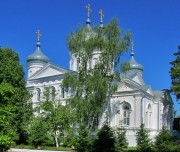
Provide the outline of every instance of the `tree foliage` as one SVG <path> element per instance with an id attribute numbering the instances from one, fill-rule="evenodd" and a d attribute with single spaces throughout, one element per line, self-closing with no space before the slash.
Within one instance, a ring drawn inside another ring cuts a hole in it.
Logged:
<path id="1" fill-rule="evenodd" d="M 36 147 L 37 149 L 40 146 L 47 145 L 45 146 L 52 145 L 53 145 L 53 139 L 51 135 L 49 133 L 49 126 L 47 122 L 42 118 L 41 117 L 38 117 L 34 118 L 31 124 L 29 132 L 29 144 L 30 144 Z"/>
<path id="2" fill-rule="evenodd" d="M 154 151 L 157 152 L 180 152 L 180 145 L 176 142 L 176 138 L 164 127 L 163 127 L 159 134 L 156 137 L 154 145 Z"/>
<path id="3" fill-rule="evenodd" d="M 180 46 L 177 48 L 179 49 L 178 52 L 174 53 L 174 54 L 176 58 L 175 60 L 171 62 L 172 67 L 171 68 L 170 73 L 172 81 L 172 86 L 171 88 L 172 90 L 175 94 L 177 99 L 180 99 Z"/>
<path id="4" fill-rule="evenodd" d="M 0 123 L 0 133 L 2 136 L 6 136 L 11 137 L 12 140 L 15 140 L 21 142 L 20 136 L 23 132 L 26 125 L 27 127 L 27 119 L 28 121 L 30 114 L 31 116 L 31 107 L 27 102 L 28 96 L 28 92 L 25 87 L 25 85 L 24 74 L 23 69 L 19 62 L 19 58 L 17 53 L 15 52 L 10 48 L 0 48 L 0 117 L 1 121 L 5 122 L 7 123 Z M 13 132 L 13 135 L 12 133 L 8 132 Z"/>
<path id="5" fill-rule="evenodd" d="M 152 151 L 152 147 L 151 140 L 150 140 L 148 131 L 144 128 L 144 124 L 141 124 L 140 127 L 141 128 L 137 131 L 136 136 L 137 147 L 138 151 L 143 152 L 150 152 Z"/>
<path id="6" fill-rule="evenodd" d="M 97 136 L 94 142 L 94 152 L 100 152 L 98 151 L 105 152 L 114 152 L 115 150 L 115 140 L 113 131 L 111 127 L 106 124 L 104 124 L 102 128 L 98 131 Z"/>
<path id="7" fill-rule="evenodd" d="M 102 128 L 101 128 L 97 134 L 97 137 L 94 142 L 94 152 L 114 152 L 115 150 L 115 140 L 114 133 L 111 127 L 106 124 L 104 124 Z"/>
<path id="8" fill-rule="evenodd" d="M 78 131 L 78 135 L 76 136 L 76 140 L 75 145 L 74 145 L 77 152 L 92 152 L 93 143 L 93 139 L 90 135 L 88 130 L 85 125 L 81 125 Z"/>
<path id="9" fill-rule="evenodd" d="M 59 147 L 58 139 L 60 135 L 64 136 L 64 135 L 68 130 L 72 124 L 73 123 L 74 115 L 72 114 L 72 110 L 68 103 L 65 104 L 67 105 L 62 105 L 62 102 L 58 100 L 57 99 L 56 93 L 54 89 L 51 87 L 46 87 L 44 93 L 44 100 L 41 102 L 40 107 L 42 111 L 42 114 L 41 114 L 47 124 L 48 124 L 49 128 L 49 132 L 52 136 L 53 137 L 57 147 Z"/>
<path id="10" fill-rule="evenodd" d="M 11 126 L 7 120 L 6 115 L 12 115 L 7 111 L 5 110 L 7 109 L 0 109 L 0 151 L 2 152 L 6 152 L 10 147 L 13 142 L 13 140 L 12 139 L 15 133 L 14 129 L 13 131 Z"/>
<path id="11" fill-rule="evenodd" d="M 107 102 L 107 95 L 108 91 L 112 91 L 112 88 L 115 88 L 114 85 L 110 85 L 113 79 L 119 77 L 120 67 L 120 57 L 124 52 L 128 51 L 128 46 L 130 42 L 130 34 L 126 33 L 123 37 L 122 32 L 118 26 L 118 22 L 114 19 L 108 24 L 102 28 L 95 27 L 93 28 L 85 27 L 80 27 L 75 31 L 71 33 L 68 37 L 68 47 L 72 56 L 72 57 L 79 58 L 80 61 L 78 73 L 66 74 L 63 81 L 63 85 L 66 91 L 70 89 L 73 94 L 73 96 L 69 101 L 71 105 L 74 110 L 78 115 L 79 123 L 83 123 L 87 125 L 89 129 L 96 127 L 96 121 L 101 113 L 103 105 Z M 98 58 L 94 67 L 89 67 L 88 62 L 91 61 L 95 52 L 99 54 Z"/>
<path id="12" fill-rule="evenodd" d="M 116 148 L 122 150 L 124 149 L 122 148 L 127 148 L 128 144 L 126 137 L 126 132 L 125 128 L 117 128 L 116 133 Z"/>

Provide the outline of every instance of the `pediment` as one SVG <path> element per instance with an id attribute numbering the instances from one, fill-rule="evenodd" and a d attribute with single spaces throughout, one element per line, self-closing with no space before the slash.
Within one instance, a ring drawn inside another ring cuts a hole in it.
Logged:
<path id="1" fill-rule="evenodd" d="M 139 85 L 138 83 L 134 83 L 134 81 L 130 80 L 123 80 L 123 81 L 119 83 L 117 88 L 117 92 L 133 92 L 139 90 L 145 91 L 146 92 L 151 95 L 155 95 L 154 94 L 150 86 L 144 85 Z"/>
<path id="2" fill-rule="evenodd" d="M 146 92 L 149 94 L 154 95 L 152 90 L 150 86 L 149 88 Z"/>
<path id="3" fill-rule="evenodd" d="M 69 70 L 63 68 L 59 66 L 55 65 L 51 63 L 47 63 L 49 64 L 46 64 L 43 68 L 38 71 L 28 79 L 36 79 L 49 77 L 54 76 L 61 75 L 67 73 Z"/>
<path id="4" fill-rule="evenodd" d="M 137 88 L 131 85 L 124 82 L 123 82 L 119 84 L 117 88 L 117 92 L 124 92 L 129 91 L 133 91 L 137 90 Z"/>

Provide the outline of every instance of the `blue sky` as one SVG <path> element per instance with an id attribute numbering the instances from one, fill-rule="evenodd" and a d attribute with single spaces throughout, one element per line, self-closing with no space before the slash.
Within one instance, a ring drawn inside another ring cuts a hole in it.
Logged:
<path id="1" fill-rule="evenodd" d="M 14 49 L 20 56 L 20 61 L 24 68 L 27 74 L 26 62 L 26 58 L 29 54 L 33 53 L 36 48 L 36 30 L 39 28 L 42 34 L 41 41 L 41 49 L 45 55 L 47 55 L 53 63 L 60 65 L 66 68 L 69 68 L 69 56 L 66 38 L 68 34 L 80 24 L 85 24 L 87 12 L 85 7 L 87 4 L 91 4 L 92 11 L 91 16 L 91 24 L 98 24 L 100 18 L 98 13 L 100 9 L 103 9 L 104 15 L 104 24 L 108 23 L 113 16 L 119 19 L 120 25 L 124 32 L 130 31 L 132 33 L 135 45 L 135 59 L 144 66 L 144 71 L 143 75 L 145 82 L 151 86 L 153 90 L 157 90 L 166 88 L 169 89 L 171 85 L 171 80 L 169 74 L 170 66 L 169 62 L 175 59 L 173 53 L 177 51 L 177 48 L 180 43 L 180 17 L 179 12 L 180 0 L 0 0 L 0 45 L 4 47 L 8 46 Z M 122 60 L 130 60 L 130 53 L 129 53 L 122 57 Z M 180 107 L 174 99 L 176 109 Z"/>

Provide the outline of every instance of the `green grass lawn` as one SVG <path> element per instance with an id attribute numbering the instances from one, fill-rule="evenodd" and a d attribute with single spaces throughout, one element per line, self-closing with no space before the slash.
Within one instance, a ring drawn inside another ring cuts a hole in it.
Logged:
<path id="1" fill-rule="evenodd" d="M 59 148 L 56 147 L 42 146 L 41 145 L 39 150 L 46 150 L 61 151 L 73 151 L 72 148 L 64 147 L 57 147 Z M 37 149 L 33 146 L 29 145 L 13 145 L 11 148 L 26 149 Z"/>
<path id="2" fill-rule="evenodd" d="M 41 146 L 39 150 L 46 150 L 61 151 L 73 151 L 73 149 L 72 148 L 64 147 L 57 147 L 59 148 L 55 147 L 43 146 Z M 13 145 L 12 148 L 25 149 L 37 149 L 33 146 L 29 145 Z M 135 147 L 128 147 L 128 148 L 121 150 L 123 151 L 119 150 L 116 152 L 137 152 L 137 148 Z"/>

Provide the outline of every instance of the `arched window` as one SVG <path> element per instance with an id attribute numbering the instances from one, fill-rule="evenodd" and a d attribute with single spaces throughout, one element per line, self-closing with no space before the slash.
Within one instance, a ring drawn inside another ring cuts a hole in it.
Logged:
<path id="1" fill-rule="evenodd" d="M 130 125 L 130 106 L 128 105 L 124 105 L 123 110 L 123 124 L 126 125 Z"/>
<path id="2" fill-rule="evenodd" d="M 147 120 L 146 118 L 147 123 L 146 124 L 149 129 L 151 126 L 151 117 L 152 109 L 150 103 L 147 108 L 146 116 Z"/>
<path id="3" fill-rule="evenodd" d="M 51 86 L 50 89 L 50 98 L 51 100 L 55 100 L 56 94 L 56 90 L 54 86 Z"/>
<path id="4" fill-rule="evenodd" d="M 61 98 L 64 98 L 65 95 L 65 91 L 63 86 L 60 86 L 61 90 Z"/>
<path id="5" fill-rule="evenodd" d="M 79 71 L 80 62 L 80 58 L 78 56 L 77 61 L 77 71 Z"/>
<path id="6" fill-rule="evenodd" d="M 39 115 L 41 113 L 41 109 L 40 106 L 38 106 L 34 109 L 36 109 L 36 113 Z"/>
<path id="7" fill-rule="evenodd" d="M 40 101 L 41 97 L 41 92 L 40 88 L 37 88 L 37 101 Z"/>
<path id="8" fill-rule="evenodd" d="M 45 87 L 43 93 L 45 101 L 49 101 L 50 99 L 50 88 L 49 87 Z"/>
<path id="9" fill-rule="evenodd" d="M 89 69 L 92 69 L 92 59 L 89 59 Z"/>
<path id="10" fill-rule="evenodd" d="M 71 60 L 71 69 L 74 69 L 74 60 Z"/>

